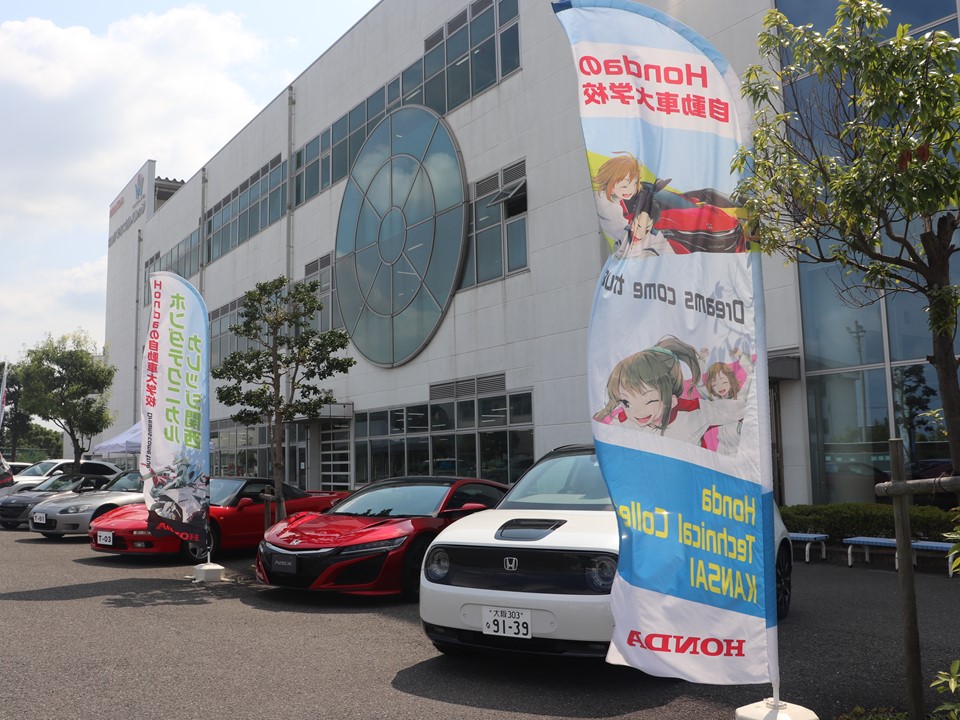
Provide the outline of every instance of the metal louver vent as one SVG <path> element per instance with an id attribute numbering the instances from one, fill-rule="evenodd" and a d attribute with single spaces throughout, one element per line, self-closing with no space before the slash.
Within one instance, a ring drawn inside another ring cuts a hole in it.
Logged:
<path id="1" fill-rule="evenodd" d="M 444 30 L 441 28 L 425 40 L 424 45 L 424 51 L 425 53 L 443 42 L 444 38 Z"/>
<path id="2" fill-rule="evenodd" d="M 466 24 L 467 20 L 467 11 L 465 10 L 462 12 L 447 23 L 446 28 L 448 36 Z"/>
<path id="3" fill-rule="evenodd" d="M 331 259 L 332 253 L 329 253 L 318 259 L 319 264 L 318 269 L 323 269 L 329 267 L 331 264 Z"/>
<path id="4" fill-rule="evenodd" d="M 504 373 L 499 375 L 489 376 L 478 378 L 476 382 L 477 392 L 478 395 L 490 393 L 500 393 L 505 392 L 506 386 Z"/>
<path id="5" fill-rule="evenodd" d="M 522 179 L 526 177 L 525 160 L 523 160 L 503 169 L 503 183 L 506 185 L 517 180 Z"/>
<path id="6" fill-rule="evenodd" d="M 467 380 L 460 380 L 456 381 L 456 397 L 471 397 L 476 395 L 476 379 L 469 379 Z"/>
<path id="7" fill-rule="evenodd" d="M 499 179 L 498 175 L 493 175 L 476 182 L 475 191 L 475 196 L 479 198 L 484 196 L 499 189 Z"/>
<path id="8" fill-rule="evenodd" d="M 484 10 L 492 5 L 493 0 L 475 0 L 470 7 L 471 13 L 471 17 L 475 17 L 474 18 Z"/>
<path id="9" fill-rule="evenodd" d="M 446 399 L 455 397 L 455 382 L 449 382 L 447 383 L 439 384 L 430 386 L 430 400 L 432 401 Z"/>
<path id="10" fill-rule="evenodd" d="M 304 272 L 305 276 L 308 277 L 313 274 L 319 272 L 319 260 L 316 260 L 306 264 Z"/>

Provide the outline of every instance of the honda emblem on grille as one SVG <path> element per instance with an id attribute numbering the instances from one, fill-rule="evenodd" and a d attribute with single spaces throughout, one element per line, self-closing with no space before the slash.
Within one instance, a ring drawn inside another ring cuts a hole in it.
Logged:
<path id="1" fill-rule="evenodd" d="M 515 557 L 505 557 L 503 563 L 504 569 L 512 572 L 517 570 L 518 566 L 518 559 Z"/>

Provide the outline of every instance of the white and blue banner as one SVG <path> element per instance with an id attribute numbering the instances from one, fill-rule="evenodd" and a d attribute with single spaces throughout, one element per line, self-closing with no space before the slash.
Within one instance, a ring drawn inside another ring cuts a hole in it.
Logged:
<path id="1" fill-rule="evenodd" d="M 190 543 L 206 544 L 209 509 L 209 326 L 205 302 L 197 290 L 188 282 L 172 272 L 156 272 L 149 275 L 150 304 L 141 375 L 141 435 L 140 470 L 144 477 L 144 492 L 151 530 L 173 533 Z"/>
<path id="2" fill-rule="evenodd" d="M 659 11 L 625 0 L 570 0 L 552 5 L 570 40 L 575 61 L 578 100 L 599 225 L 611 249 L 596 290 L 589 327 L 588 372 L 590 409 L 598 457 L 618 515 L 621 533 L 619 571 L 611 595 L 615 626 L 608 662 L 633 666 L 650 674 L 715 684 L 778 683 L 771 450 L 759 252 L 752 251 L 742 214 L 731 197 L 738 181 L 729 166 L 744 137 L 739 86 L 735 73 L 712 46 L 687 27 Z"/>

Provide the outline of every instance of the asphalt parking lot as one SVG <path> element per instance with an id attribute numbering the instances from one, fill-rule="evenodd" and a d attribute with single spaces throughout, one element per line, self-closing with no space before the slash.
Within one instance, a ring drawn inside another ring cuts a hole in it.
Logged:
<path id="1" fill-rule="evenodd" d="M 254 583 L 250 553 L 224 557 L 225 582 L 194 583 L 192 566 L 173 561 L 97 555 L 81 537 L 52 542 L 26 530 L 0 531 L 0 643 L 0 718 L 12 720 L 249 719 L 279 718 L 502 719 L 618 718 L 643 719 L 733 718 L 736 708 L 770 696 L 770 686 L 709 686 L 651 677 L 637 671 L 596 662 L 494 657 L 447 657 L 437 653 L 420 631 L 416 604 L 397 599 L 333 596 L 265 588 Z M 892 570 L 815 561 L 805 566 L 801 560 L 795 567 L 792 614 L 780 628 L 782 699 L 810 708 L 825 720 L 856 705 L 906 707 L 897 575 Z M 960 656 L 960 577 L 948 578 L 942 570 L 916 575 L 924 681 Z M 931 710 L 942 698 L 929 689 L 925 695 Z"/>

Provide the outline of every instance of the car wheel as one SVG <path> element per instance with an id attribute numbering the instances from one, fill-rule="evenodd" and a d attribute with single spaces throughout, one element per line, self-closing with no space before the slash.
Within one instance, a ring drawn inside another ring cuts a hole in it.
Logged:
<path id="1" fill-rule="evenodd" d="M 5 529 L 16 529 L 19 525 L 19 523 L 11 522 L 0 522 L 0 527 L 3 527 Z"/>
<path id="2" fill-rule="evenodd" d="M 181 542 L 181 555 L 186 559 L 192 562 L 199 563 L 205 563 L 208 557 L 212 559 L 218 555 L 220 543 L 219 538 L 219 530 L 215 524 L 211 524 L 209 535 L 209 554 L 207 546 L 194 543 Z"/>
<path id="3" fill-rule="evenodd" d="M 405 556 L 404 561 L 402 583 L 402 593 L 410 599 L 419 599 L 420 573 L 427 548 L 432 538 L 420 537 L 413 541 Z"/>
<path id="4" fill-rule="evenodd" d="M 776 593 L 777 619 L 782 620 L 787 617 L 790 607 L 792 591 L 792 560 L 789 543 L 782 543 L 778 551 L 776 561 Z"/>
<path id="5" fill-rule="evenodd" d="M 97 519 L 107 512 L 111 510 L 116 509 L 116 506 L 104 506 L 97 509 L 92 515 L 90 520 L 92 521 Z"/>

